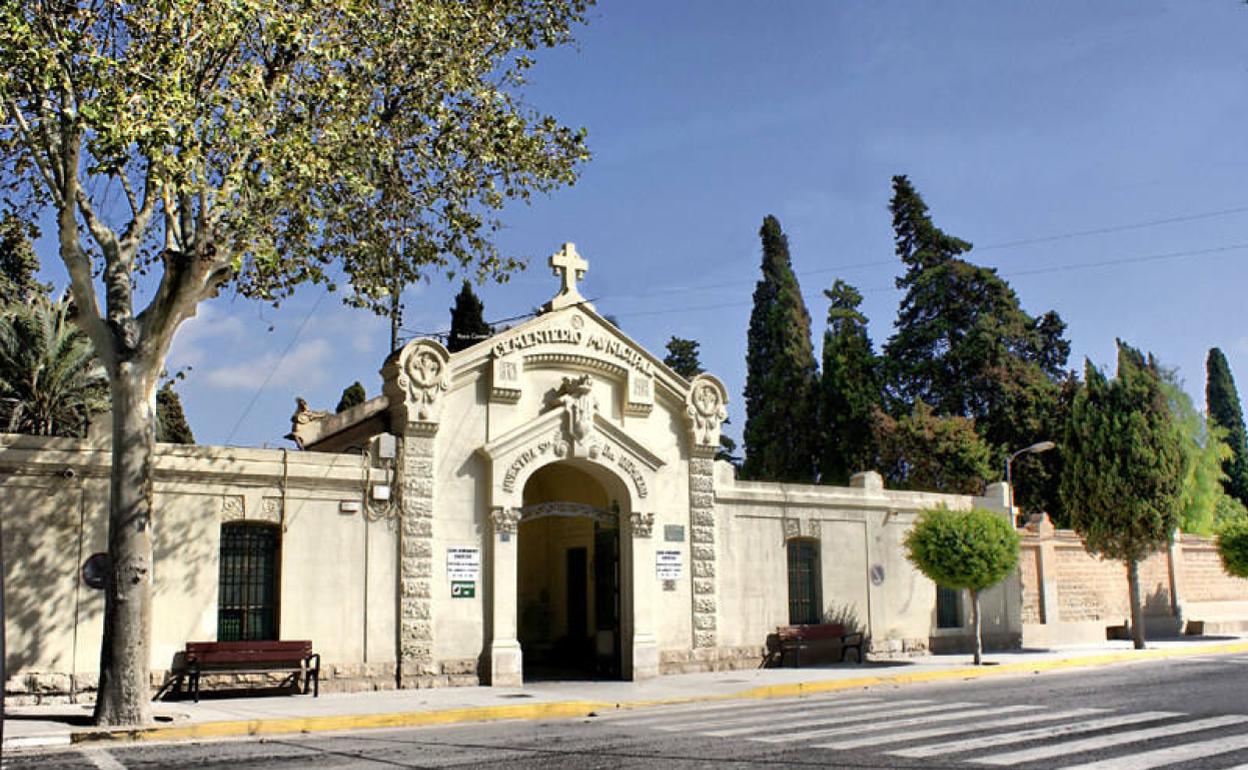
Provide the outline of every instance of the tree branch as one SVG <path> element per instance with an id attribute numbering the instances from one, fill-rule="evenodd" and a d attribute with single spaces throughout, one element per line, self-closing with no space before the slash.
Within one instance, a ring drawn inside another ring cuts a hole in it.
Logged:
<path id="1" fill-rule="evenodd" d="M 6 104 L 17 126 L 21 144 L 25 146 L 30 153 L 53 198 L 54 203 L 59 207 L 63 207 L 64 202 L 61 196 L 61 191 L 55 168 L 47 163 L 41 151 L 51 156 L 51 147 L 40 147 L 34 138 L 30 126 L 16 101 L 10 98 Z"/>

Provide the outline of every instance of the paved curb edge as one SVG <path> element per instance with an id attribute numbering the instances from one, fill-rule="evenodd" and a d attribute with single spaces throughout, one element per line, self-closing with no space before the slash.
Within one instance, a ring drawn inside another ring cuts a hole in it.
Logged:
<path id="1" fill-rule="evenodd" d="M 132 741 L 170 741 L 418 726 L 504 720 L 565 719 L 589 716 L 591 713 L 687 703 L 747 699 L 771 699 L 884 685 L 899 685 L 1028 673 L 1198 655 L 1248 653 L 1248 641 L 1210 644 L 1190 648 L 1134 650 L 1039 661 L 905 673 L 762 686 L 730 693 L 620 702 L 577 700 L 475 707 L 429 711 L 223 721 L 176 726 L 109 730 L 86 730 L 60 736 L 28 736 L 4 740 L 4 749 L 11 749 Z"/>

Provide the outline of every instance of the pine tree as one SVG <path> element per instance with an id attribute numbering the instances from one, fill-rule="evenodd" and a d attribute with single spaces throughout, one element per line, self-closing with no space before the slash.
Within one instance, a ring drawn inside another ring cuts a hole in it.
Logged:
<path id="1" fill-rule="evenodd" d="M 877 467 L 892 488 L 959 494 L 981 494 L 984 488 L 984 482 L 994 471 L 989 449 L 977 433 L 971 419 L 955 416 L 938 416 L 922 400 L 916 404 L 912 413 L 896 419 L 876 409 L 873 441 L 878 453 Z"/>
<path id="2" fill-rule="evenodd" d="M 874 461 L 873 414 L 881 405 L 877 360 L 867 330 L 867 318 L 858 310 L 862 297 L 854 287 L 838 279 L 824 294 L 830 302 L 823 342 L 819 429 L 820 481 L 826 484 L 846 485 L 852 474 L 872 467 Z"/>
<path id="3" fill-rule="evenodd" d="M 485 321 L 483 315 L 483 303 L 475 294 L 469 281 L 465 280 L 451 310 L 451 323 L 447 349 L 452 353 L 465 349 L 493 335 L 493 330 Z"/>
<path id="4" fill-rule="evenodd" d="M 760 230 L 763 254 L 761 267 L 763 275 L 755 289 L 748 338 L 745 394 L 746 420 L 744 432 L 745 458 L 741 474 L 748 478 L 777 481 L 810 482 L 814 478 L 815 457 L 816 367 L 810 335 L 810 319 L 791 265 L 787 240 L 777 219 L 767 215 Z"/>
<path id="5" fill-rule="evenodd" d="M 157 393 L 156 415 L 157 419 L 157 435 L 156 440 L 160 442 L 183 444 L 195 444 L 193 434 L 182 407 L 179 394 L 173 389 L 172 381 L 165 383 Z"/>
<path id="6" fill-rule="evenodd" d="M 363 403 L 367 400 L 367 395 L 365 389 L 359 381 L 355 381 L 342 392 L 340 399 L 336 407 L 335 412 L 340 413 L 345 411 L 350 408 Z"/>
<path id="7" fill-rule="evenodd" d="M 1227 478 L 1224 484 L 1226 493 L 1248 506 L 1248 438 L 1240 402 L 1228 362 L 1220 349 L 1215 347 L 1210 349 L 1207 360 L 1207 411 L 1210 419 L 1225 431 L 1225 441 L 1232 451 L 1232 456 L 1222 465 Z"/>
<path id="8" fill-rule="evenodd" d="M 691 379 L 703 371 L 699 356 L 699 343 L 694 340 L 672 336 L 666 344 L 667 353 L 663 360 L 664 364 L 686 379 Z"/>
<path id="9" fill-rule="evenodd" d="M 1118 377 L 1111 382 L 1089 362 L 1086 367 L 1085 386 L 1075 400 L 1063 442 L 1065 468 L 1059 488 L 1073 528 L 1083 537 L 1087 550 L 1096 556 L 1122 561 L 1127 567 L 1133 636 L 1136 649 L 1145 645 L 1139 572 L 1139 563 L 1168 542 L 1178 524 L 1184 469 L 1181 434 L 1173 418 L 1155 361 L 1118 341 Z"/>
<path id="10" fill-rule="evenodd" d="M 1064 369 L 1069 352 L 1063 320 L 1053 311 L 1035 319 L 1022 310 L 1018 297 L 995 270 L 973 264 L 962 257 L 971 250 L 971 243 L 947 234 L 933 224 L 924 201 L 905 176 L 893 177 L 892 210 L 896 252 L 906 269 L 895 285 L 906 292 L 899 308 L 896 332 L 884 347 L 885 383 L 893 415 L 910 413 L 917 401 L 928 403 L 938 415 L 970 418 L 993 452 L 996 468 L 1016 449 L 1053 437 L 1061 427 L 1053 417 L 1060 413 Z M 1051 509 L 1056 502 L 1055 469 L 1061 458 L 1033 456 L 1020 459 L 1018 469 L 1026 484 L 1020 486 L 1016 500 L 1026 509 Z"/>

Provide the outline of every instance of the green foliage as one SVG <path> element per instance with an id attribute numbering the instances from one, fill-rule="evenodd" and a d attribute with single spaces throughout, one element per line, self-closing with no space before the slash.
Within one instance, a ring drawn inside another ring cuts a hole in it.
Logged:
<path id="1" fill-rule="evenodd" d="M 980 509 L 953 511 L 945 508 L 923 510 L 905 541 L 908 558 L 924 574 L 938 584 L 949 588 L 981 591 L 999 582 L 1017 566 L 1019 555 L 1019 536 L 1005 514 Z"/>
<path id="2" fill-rule="evenodd" d="M 666 354 L 662 362 L 678 374 L 687 379 L 691 379 L 703 371 L 699 355 L 699 341 L 672 336 L 666 344 Z"/>
<path id="3" fill-rule="evenodd" d="M 896 252 L 906 269 L 896 286 L 906 292 L 899 306 L 896 331 L 884 348 L 885 381 L 893 415 L 909 412 L 918 400 L 929 404 L 937 414 L 970 418 L 993 452 L 993 468 L 1001 468 L 1006 457 L 1016 449 L 1053 438 L 1060 427 L 1061 382 L 1069 351 L 1064 322 L 1052 311 L 1036 319 L 1024 312 L 1014 291 L 994 270 L 973 264 L 961 257 L 972 249 L 970 243 L 946 234 L 932 223 L 925 202 L 905 176 L 893 177 L 892 210 Z M 1053 509 L 1056 502 L 1055 481 L 1059 456 L 1028 458 L 1021 462 L 1018 502 L 1028 510 Z"/>
<path id="4" fill-rule="evenodd" d="M 1224 567 L 1228 573 L 1241 578 L 1248 578 L 1248 518 L 1240 518 L 1229 522 L 1218 530 L 1216 541 L 1216 545 Z"/>
<path id="5" fill-rule="evenodd" d="M 969 494 L 982 493 L 985 479 L 994 472 L 988 448 L 976 433 L 973 423 L 965 418 L 937 416 L 929 406 L 919 400 L 911 414 L 895 419 L 879 410 L 875 414 L 873 433 L 879 456 L 879 470 L 893 488 Z"/>
<path id="6" fill-rule="evenodd" d="M 1199 413 L 1173 370 L 1161 370 L 1161 386 L 1167 398 L 1176 425 L 1181 435 L 1184 471 L 1179 507 L 1180 529 L 1195 534 L 1208 535 L 1213 531 L 1217 518 L 1218 503 L 1225 495 L 1223 483 L 1226 479 L 1222 464 L 1233 455 L 1224 440 L 1225 430 Z"/>
<path id="7" fill-rule="evenodd" d="M 882 405 L 877 361 L 867 330 L 867 319 L 858 309 L 863 297 L 855 288 L 838 279 L 825 294 L 830 303 L 823 341 L 819 421 L 820 483 L 847 485 L 852 474 L 872 467 L 875 457 L 873 434 L 874 414 Z"/>
<path id="8" fill-rule="evenodd" d="M 1094 554 L 1128 563 L 1137 562 L 1168 543 L 1178 523 L 1184 473 L 1183 437 L 1174 421 L 1155 362 L 1119 341 L 1117 379 L 1110 381 L 1089 362 L 1086 368 L 1085 387 L 1075 400 L 1063 444 L 1067 462 L 1061 484 L 1061 494 L 1073 528 L 1084 538 L 1088 550 Z"/>
<path id="9" fill-rule="evenodd" d="M 763 249 L 762 278 L 756 285 L 748 334 L 746 383 L 745 390 L 746 423 L 743 434 L 745 453 L 742 475 L 748 478 L 774 481 L 809 482 L 814 479 L 817 390 L 816 366 L 810 335 L 810 318 L 792 268 L 787 240 L 775 216 L 766 216 L 760 231 Z"/>
<path id="10" fill-rule="evenodd" d="M 33 435 L 79 437 L 84 435 L 91 415 L 108 409 L 108 396 L 105 372 L 96 359 L 91 343 L 73 321 L 69 301 L 56 302 L 42 296 L 36 296 L 27 303 L 9 306 L 0 313 L 0 431 Z"/>
<path id="11" fill-rule="evenodd" d="M 195 444 L 193 433 L 185 416 L 179 395 L 173 388 L 172 381 L 165 383 L 157 392 L 156 413 L 157 425 L 156 440 L 160 442 L 182 444 Z"/>
<path id="12" fill-rule="evenodd" d="M 1225 431 L 1225 441 L 1232 453 L 1224 460 L 1223 467 L 1226 477 L 1223 483 L 1226 492 L 1244 504 L 1248 504 L 1248 435 L 1246 431 L 1240 401 L 1228 363 L 1220 348 L 1210 348 L 1206 364 L 1207 380 L 1206 392 L 1207 410 L 1210 419 Z"/>
<path id="13" fill-rule="evenodd" d="M 454 353 L 476 344 L 488 338 L 493 334 L 493 330 L 484 319 L 482 302 L 476 295 L 469 281 L 464 281 L 461 290 L 455 300 L 455 304 L 451 309 L 451 323 L 447 346 L 448 351 Z"/>
<path id="14" fill-rule="evenodd" d="M 341 413 L 352 407 L 356 406 L 363 403 L 367 400 L 367 395 L 365 389 L 359 381 L 355 381 L 349 386 L 345 388 L 335 409 L 335 413 Z"/>
<path id="15" fill-rule="evenodd" d="M 39 236 L 39 229 L 31 222 L 13 213 L 9 213 L 0 220 L 0 306 L 29 302 L 34 297 L 48 294 L 51 290 L 51 285 L 38 282 L 35 277 L 40 265 L 32 241 Z"/>

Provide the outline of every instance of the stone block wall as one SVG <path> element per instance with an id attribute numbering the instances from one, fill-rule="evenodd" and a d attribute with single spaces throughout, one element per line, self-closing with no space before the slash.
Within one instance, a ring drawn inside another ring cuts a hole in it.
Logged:
<path id="1" fill-rule="evenodd" d="M 1104 640 L 1104 627 L 1122 625 L 1130 616 L 1126 567 L 1120 562 L 1100 559 L 1089 554 L 1074 531 L 1054 529 L 1046 517 L 1036 517 L 1023 528 L 1019 570 L 1023 592 L 1022 615 L 1025 641 L 1085 641 Z M 1248 623 L 1248 580 L 1232 577 L 1224 571 L 1212 540 L 1182 533 L 1174 547 L 1156 552 L 1139 565 L 1145 616 L 1151 627 L 1178 629 L 1178 624 L 1241 616 Z"/>

